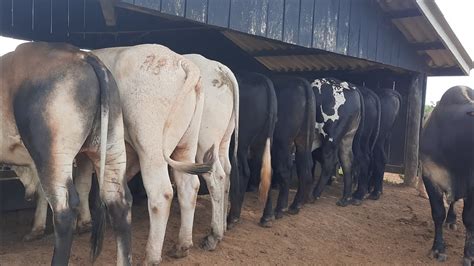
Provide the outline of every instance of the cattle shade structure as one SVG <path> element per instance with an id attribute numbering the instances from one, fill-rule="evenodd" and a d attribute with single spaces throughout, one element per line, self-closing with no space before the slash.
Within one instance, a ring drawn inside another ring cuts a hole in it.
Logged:
<path id="1" fill-rule="evenodd" d="M 403 97 L 402 106 L 388 145 L 388 170 L 405 174 L 405 182 L 412 183 L 417 171 L 419 134 L 425 96 L 427 76 L 456 75 L 466 75 L 474 65 L 433 0 L 408 0 L 404 1 L 380 0 L 146 0 L 0 0 L 0 35 L 9 37 L 38 41 L 67 42 L 86 49 L 134 45 L 144 43 L 157 43 L 162 44 L 181 54 L 198 53 L 228 65 L 235 73 L 240 70 L 255 71 L 271 75 L 281 73 L 298 75 L 310 79 L 329 76 L 361 85 L 365 85 L 372 89 L 391 88 L 400 92 Z M 19 190 L 7 189 L 4 182 L 0 182 L 3 196 Z M 19 204 L 1 204 L 0 209 L 15 209 Z"/>

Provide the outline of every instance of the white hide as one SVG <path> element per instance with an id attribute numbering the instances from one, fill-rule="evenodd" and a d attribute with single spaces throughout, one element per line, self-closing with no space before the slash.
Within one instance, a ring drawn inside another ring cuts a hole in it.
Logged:
<path id="1" fill-rule="evenodd" d="M 210 193 L 212 204 L 211 234 L 206 237 L 203 244 L 206 249 L 214 249 L 218 241 L 222 240 L 226 227 L 226 219 L 228 203 L 228 197 L 230 182 L 230 174 L 231 168 L 229 156 L 229 149 L 232 133 L 238 126 L 238 110 L 239 102 L 238 85 L 234 75 L 226 66 L 218 62 L 210 60 L 200 55 L 194 54 L 183 55 L 198 66 L 201 72 L 201 80 L 202 88 L 205 94 L 205 102 L 199 136 L 196 162 L 202 162 L 205 153 L 213 147 L 214 158 L 218 158 L 214 163 L 212 172 L 207 174 L 202 175 L 205 180 Z"/>
<path id="2" fill-rule="evenodd" d="M 190 163 L 194 162 L 203 102 L 199 85 L 199 69 L 192 63 L 180 55 L 163 46 L 150 44 L 131 47 L 124 47 L 104 49 L 93 51 L 111 71 L 115 78 L 119 89 L 124 118 L 124 123 L 126 131 L 125 137 L 127 141 L 138 155 L 143 181 L 148 197 L 148 206 L 150 218 L 150 230 L 146 250 L 146 263 L 152 264 L 161 262 L 162 250 L 173 192 L 168 172 L 168 166 L 166 157 L 171 155 L 178 160 L 186 160 Z M 194 202 L 188 202 L 189 207 L 180 214 L 189 217 L 194 216 Z M 197 188 L 200 184 L 196 176 L 191 176 L 192 186 Z M 178 243 L 178 247 L 182 245 L 187 245 L 191 243 Z"/>

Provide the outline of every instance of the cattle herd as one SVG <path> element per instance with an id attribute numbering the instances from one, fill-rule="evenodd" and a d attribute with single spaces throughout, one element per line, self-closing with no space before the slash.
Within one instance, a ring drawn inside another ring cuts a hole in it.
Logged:
<path id="1" fill-rule="evenodd" d="M 286 213 L 297 214 L 304 205 L 318 199 L 340 165 L 343 171 L 343 190 L 337 206 L 360 205 L 366 198 L 377 200 L 381 197 L 386 156 L 384 150 L 402 102 L 401 94 L 392 89 L 373 90 L 329 77 L 309 80 L 300 77 L 275 75 L 270 77 L 252 72 L 234 73 L 224 65 L 196 54 L 180 55 L 161 45 L 148 44 L 131 47 L 111 48 L 85 52 L 71 45 L 35 42 L 20 45 L 15 51 L 0 57 L 0 118 L 0 163 L 11 166 L 25 186 L 25 197 L 30 200 L 37 195 L 37 205 L 32 229 L 25 237 L 26 241 L 44 236 L 48 204 L 53 213 L 55 239 L 52 264 L 68 265 L 74 230 L 91 232 L 91 255 L 93 260 L 100 254 L 107 217 L 107 213 L 116 238 L 118 265 L 131 265 L 131 208 L 132 198 L 127 182 L 140 171 L 147 196 L 150 222 L 145 264 L 161 263 L 163 243 L 173 195 L 172 180 L 176 186 L 181 215 L 181 223 L 177 243 L 170 254 L 175 257 L 185 257 L 193 244 L 192 235 L 195 206 L 200 183 L 198 175 L 206 182 L 212 204 L 211 230 L 201 243 L 201 248 L 213 251 L 228 229 L 238 225 L 244 198 L 250 180 L 259 180 L 259 198 L 265 205 L 259 225 L 269 227 Z M 463 222 L 466 228 L 464 265 L 472 265 L 474 260 L 474 91 L 467 87 L 457 86 L 447 91 L 424 125 L 420 147 L 423 180 L 429 196 L 435 229 L 432 255 L 441 261 L 447 258 L 442 233 L 442 225 L 455 223 L 454 202 L 464 198 Z M 295 165 L 298 179 L 297 191 L 292 203 L 288 204 L 293 165 Z M 279 189 L 275 208 L 269 191 L 273 185 Z M 443 195 L 451 205 L 446 218 Z M 319 162 L 321 171 L 316 179 L 314 172 Z"/>

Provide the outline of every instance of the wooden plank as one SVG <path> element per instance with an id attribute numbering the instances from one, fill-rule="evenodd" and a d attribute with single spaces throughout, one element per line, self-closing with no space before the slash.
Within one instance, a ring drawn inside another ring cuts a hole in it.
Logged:
<path id="1" fill-rule="evenodd" d="M 313 16 L 314 6 L 315 0 L 301 0 L 300 5 L 300 10 L 301 8 L 300 14 L 299 31 L 299 35 L 298 44 L 305 47 L 312 47 L 313 35 L 312 37 L 313 27 Z"/>
<path id="2" fill-rule="evenodd" d="M 399 54 L 400 42 L 403 41 L 401 34 L 399 32 L 395 32 L 391 49 L 391 53 L 390 64 L 394 66 L 398 66 L 399 64 Z"/>
<path id="3" fill-rule="evenodd" d="M 283 32 L 283 41 L 288 43 L 297 44 L 299 35 L 299 25 L 300 5 L 299 0 L 286 0 L 285 3 L 284 21 Z"/>
<path id="4" fill-rule="evenodd" d="M 369 31 L 371 26 L 370 23 L 370 19 L 368 15 L 367 15 L 369 10 L 369 6 L 368 2 L 364 1 L 361 5 L 361 3 L 357 3 L 357 5 L 360 5 L 360 15 L 361 22 L 359 36 L 359 42 L 358 55 L 359 57 L 364 59 L 368 59 L 368 49 Z M 353 1 L 356 2 L 355 0 Z"/>
<path id="5" fill-rule="evenodd" d="M 139 6 L 151 9 L 158 11 L 161 11 L 161 0 L 134 0 L 134 4 L 138 6 Z"/>
<path id="6" fill-rule="evenodd" d="M 185 17 L 192 20 L 204 23 L 206 23 L 207 17 L 207 0 L 187 0 L 186 3 L 186 12 Z"/>
<path id="7" fill-rule="evenodd" d="M 387 32 L 387 28 L 385 24 L 383 19 L 383 15 L 381 10 L 377 9 L 377 25 L 378 25 L 377 29 L 376 50 L 376 56 L 374 59 L 378 62 L 382 62 L 382 58 L 384 53 L 385 47 L 385 42 L 388 34 Z"/>
<path id="8" fill-rule="evenodd" d="M 184 17 L 185 4 L 185 0 L 161 0 L 161 12 L 172 15 Z"/>
<path id="9" fill-rule="evenodd" d="M 336 42 L 336 52 L 342 54 L 346 55 L 348 50 L 349 30 L 350 15 L 351 1 L 349 0 L 340 0 L 339 6 L 338 17 L 337 37 Z"/>
<path id="10" fill-rule="evenodd" d="M 223 27 L 229 27 L 229 16 L 230 4 L 231 6 L 230 0 L 208 0 L 208 15 L 207 22 L 208 24 Z"/>
<path id="11" fill-rule="evenodd" d="M 315 0 L 315 6 L 313 26 L 313 48 L 324 49 L 326 48 L 326 41 L 325 43 L 327 29 L 328 17 L 328 10 L 332 0 Z"/>
<path id="12" fill-rule="evenodd" d="M 390 64 L 391 55 L 393 42 L 395 32 L 393 31 L 395 30 L 392 26 L 389 21 L 387 21 L 386 28 L 387 32 L 385 40 L 384 50 L 382 60 L 382 62 L 386 64 Z"/>
<path id="13" fill-rule="evenodd" d="M 268 3 L 267 27 L 267 32 L 266 37 L 269 38 L 278 40 L 282 40 L 283 32 L 283 24 L 284 4 L 284 0 L 273 0 Z"/>
<path id="14" fill-rule="evenodd" d="M 350 3 L 351 7 L 350 14 L 349 33 L 348 42 L 348 48 L 347 55 L 353 56 L 356 57 L 359 55 L 359 39 L 361 28 L 361 23 L 362 19 L 366 19 L 361 17 L 362 4 L 360 2 L 353 0 L 351 0 Z"/>
<path id="15" fill-rule="evenodd" d="M 367 55 L 367 59 L 371 60 L 375 60 L 376 59 L 377 39 L 378 29 L 378 25 L 377 16 L 373 14 L 375 13 L 377 9 L 378 8 L 373 5 L 376 3 L 370 2 L 368 6 L 367 12 L 369 12 L 364 15 L 368 16 L 369 20 L 368 24 L 369 26 L 368 34 Z"/>
<path id="16" fill-rule="evenodd" d="M 338 24 L 338 20 L 339 0 L 332 0 L 329 6 L 328 12 L 327 14 L 328 18 L 327 23 L 327 30 L 326 34 L 325 47 L 327 51 L 331 51 L 335 52 L 336 50 L 337 40 Z"/>
<path id="17" fill-rule="evenodd" d="M 251 0 L 248 9 L 251 12 L 248 12 L 249 16 L 248 19 L 250 23 L 248 33 L 255 35 L 266 37 L 267 26 L 268 6 L 270 0 Z"/>
<path id="18" fill-rule="evenodd" d="M 248 14 L 248 7 L 250 3 L 250 0 L 231 0 L 230 20 L 229 27 L 232 29 L 237 30 L 242 32 L 246 32 L 249 28 L 249 21 L 247 20 Z"/>

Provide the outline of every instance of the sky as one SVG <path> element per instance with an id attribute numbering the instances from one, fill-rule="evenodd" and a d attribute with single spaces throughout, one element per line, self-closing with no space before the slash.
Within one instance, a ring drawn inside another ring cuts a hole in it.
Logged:
<path id="1" fill-rule="evenodd" d="M 474 0 L 435 0 L 453 30 L 469 54 L 472 60 L 474 60 L 474 17 L 472 12 L 474 11 Z M 436 103 L 441 97 L 446 90 L 455 85 L 465 85 L 474 88 L 474 70 L 471 71 L 469 76 L 443 77 L 429 77 L 428 80 L 427 87 L 426 104 Z M 6 53 L 14 50 L 16 46 L 24 41 L 17 40 L 0 36 L 0 56 Z"/>

